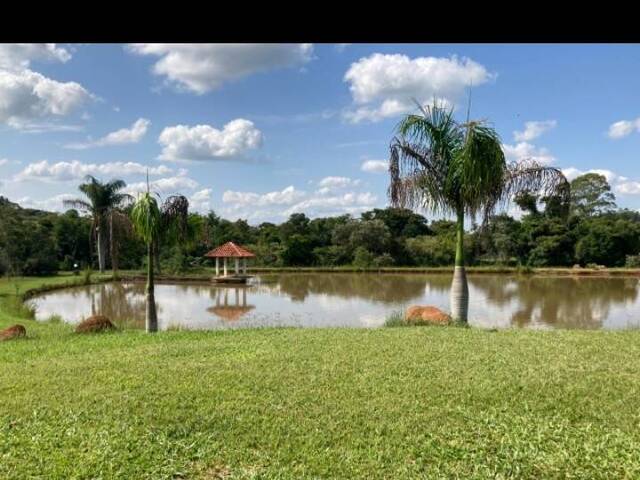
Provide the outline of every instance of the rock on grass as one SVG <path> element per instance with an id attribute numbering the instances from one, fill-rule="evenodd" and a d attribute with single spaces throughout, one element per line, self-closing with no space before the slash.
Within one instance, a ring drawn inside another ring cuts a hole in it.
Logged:
<path id="1" fill-rule="evenodd" d="M 26 330 L 24 326 L 19 324 L 17 324 L 0 331 L 0 341 L 10 340 L 26 336 Z"/>
<path id="2" fill-rule="evenodd" d="M 78 324 L 75 330 L 76 333 L 92 333 L 108 331 L 115 330 L 115 327 L 110 320 L 106 316 L 100 315 L 96 315 L 89 317 Z"/>

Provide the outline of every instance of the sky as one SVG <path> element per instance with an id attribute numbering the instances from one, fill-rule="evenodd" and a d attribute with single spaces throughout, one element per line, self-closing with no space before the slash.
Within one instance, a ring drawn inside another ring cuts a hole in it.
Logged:
<path id="1" fill-rule="evenodd" d="M 499 132 L 507 160 L 518 161 L 528 158 L 562 169 L 569 178 L 594 170 L 607 176 L 620 206 L 640 210 L 640 45 L 372 44 L 0 44 L 0 194 L 26 207 L 64 211 L 63 200 L 80 196 L 77 187 L 88 173 L 104 181 L 116 178 L 126 180 L 128 192 L 134 195 L 144 189 L 147 170 L 152 190 L 164 197 L 178 192 L 188 197 L 192 209 L 205 213 L 211 210 L 230 220 L 241 218 L 252 224 L 284 221 L 291 213 L 303 212 L 311 217 L 359 213 L 388 205 L 388 148 L 401 115 L 415 111 L 414 99 L 426 104 L 435 98 L 451 106 L 463 121 L 471 94 L 471 117 L 488 121 Z"/>

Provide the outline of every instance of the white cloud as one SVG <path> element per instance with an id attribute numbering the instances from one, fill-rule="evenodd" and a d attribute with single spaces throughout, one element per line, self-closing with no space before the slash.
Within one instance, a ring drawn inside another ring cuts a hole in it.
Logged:
<path id="1" fill-rule="evenodd" d="M 632 121 L 624 120 L 613 123 L 609 128 L 608 133 L 609 138 L 615 139 L 619 139 L 627 136 L 635 130 L 640 133 L 640 117 Z"/>
<path id="2" fill-rule="evenodd" d="M 348 177 L 334 176 L 329 176 L 322 179 L 318 182 L 319 187 L 342 188 L 350 186 L 355 186 L 359 184 L 361 180 L 354 180 Z"/>
<path id="3" fill-rule="evenodd" d="M 366 172 L 373 173 L 383 173 L 388 171 L 389 166 L 388 161 L 384 160 L 365 160 L 361 166 L 361 170 Z"/>
<path id="4" fill-rule="evenodd" d="M 548 120 L 546 121 L 530 121 L 525 123 L 525 129 L 522 131 L 514 131 L 514 137 L 515 141 L 520 142 L 527 142 L 532 140 L 538 137 L 547 131 L 556 127 L 558 122 L 555 120 Z"/>
<path id="5" fill-rule="evenodd" d="M 69 194 L 59 194 L 47 199 L 41 200 L 35 200 L 28 196 L 22 197 L 15 202 L 25 208 L 31 208 L 49 211 L 55 211 L 62 212 L 68 209 L 63 203 L 65 200 L 69 200 L 77 198 L 77 195 Z"/>
<path id="6" fill-rule="evenodd" d="M 193 194 L 189 199 L 189 208 L 190 210 L 202 213 L 206 213 L 211 210 L 211 198 L 212 188 L 207 188 L 198 191 Z"/>
<path id="7" fill-rule="evenodd" d="M 49 163 L 46 159 L 39 162 L 31 163 L 15 176 L 16 181 L 38 180 L 42 181 L 61 182 L 81 179 L 88 175 L 96 175 L 112 177 L 118 177 L 137 174 L 144 175 L 148 171 L 150 175 L 163 175 L 170 174 L 173 170 L 165 166 L 150 167 L 134 162 L 110 162 L 99 164 L 88 164 L 75 160 L 68 162 L 64 161 L 53 163 Z"/>
<path id="8" fill-rule="evenodd" d="M 2 166 L 8 163 L 9 161 L 9 160 L 5 158 L 1 158 L 3 159 L 0 159 L 0 166 Z"/>
<path id="9" fill-rule="evenodd" d="M 229 122 L 220 130 L 208 125 L 197 125 L 192 127 L 184 125 L 166 127 L 160 135 L 159 142 L 163 148 L 159 159 L 169 161 L 194 160 L 199 161 L 209 161 L 242 158 L 248 151 L 257 149 L 262 145 L 263 137 L 262 132 L 255 127 L 252 121 L 242 119 L 236 119 Z"/>
<path id="10" fill-rule="evenodd" d="M 311 60 L 313 52 L 312 44 L 132 44 L 127 47 L 129 51 L 142 55 L 153 55 L 161 58 L 153 65 L 153 74 L 167 77 L 167 80 L 181 88 L 200 94 L 219 88 L 224 83 L 239 79 L 255 73 L 291 66 L 302 65 Z"/>
<path id="11" fill-rule="evenodd" d="M 572 180 L 581 175 L 588 173 L 596 173 L 605 176 L 608 182 L 611 186 L 614 193 L 625 195 L 640 195 L 640 181 L 634 181 L 625 176 L 620 175 L 607 169 L 592 169 L 583 171 L 574 167 L 570 167 L 562 170 L 567 179 Z"/>
<path id="12" fill-rule="evenodd" d="M 0 69 L 21 70 L 28 68 L 31 62 L 40 60 L 45 61 L 55 61 L 66 62 L 71 59 L 71 55 L 67 50 L 52 43 L 46 44 L 23 44 L 16 43 L 12 44 L 0 44 Z"/>
<path id="13" fill-rule="evenodd" d="M 435 98 L 447 106 L 453 106 L 469 85 L 477 86 L 483 84 L 495 77 L 485 67 L 470 59 L 453 56 L 449 58 L 433 57 L 419 57 L 412 59 L 405 55 L 375 53 L 368 57 L 364 57 L 351 65 L 344 77 L 344 81 L 349 83 L 352 96 L 357 108 L 347 111 L 343 114 L 347 120 L 353 123 L 364 121 L 376 121 L 410 111 L 414 108 L 413 98 L 422 103 L 430 102 Z"/>
<path id="14" fill-rule="evenodd" d="M 149 188 L 151 192 L 157 193 L 162 195 L 169 194 L 177 194 L 185 190 L 193 190 L 200 186 L 198 182 L 186 176 L 177 175 L 179 176 L 168 177 L 162 178 L 149 182 Z M 126 192 L 134 196 L 147 190 L 147 186 L 146 182 L 136 182 L 138 183 L 129 184 L 125 189 Z"/>
<path id="15" fill-rule="evenodd" d="M 123 128 L 110 133 L 103 137 L 95 141 L 90 141 L 83 143 L 75 143 L 66 145 L 65 148 L 76 149 L 86 149 L 92 147 L 111 146 L 137 143 L 143 138 L 146 133 L 151 122 L 148 119 L 140 118 L 132 124 L 130 128 Z"/>
<path id="16" fill-rule="evenodd" d="M 581 175 L 588 173 L 596 173 L 604 176 L 610 184 L 620 179 L 624 180 L 628 179 L 626 177 L 622 177 L 609 170 L 605 169 L 592 169 L 584 171 L 578 169 L 574 167 L 569 167 L 561 170 L 562 172 L 568 180 L 572 180 Z"/>
<path id="17" fill-rule="evenodd" d="M 525 160 L 532 160 L 537 162 L 542 165 L 550 165 L 554 163 L 556 159 L 545 147 L 536 147 L 536 146 L 526 142 L 520 142 L 515 145 L 504 144 L 502 145 L 505 156 L 508 161 L 512 161 L 519 162 Z"/>
<path id="18" fill-rule="evenodd" d="M 345 213 L 356 214 L 368 209 L 377 204 L 378 198 L 370 192 L 348 192 L 330 197 L 319 192 L 307 192 L 298 190 L 293 186 L 289 186 L 281 191 L 270 192 L 265 194 L 250 192 L 224 191 L 222 200 L 226 206 L 223 210 L 225 215 L 231 218 L 240 218 L 265 220 L 266 219 L 281 220 L 296 212 L 303 212 L 311 217 L 322 215 L 340 215 Z"/>
<path id="19" fill-rule="evenodd" d="M 36 120 L 51 117 L 61 117 L 69 114 L 94 97 L 83 87 L 75 82 L 59 82 L 29 70 L 18 71 L 0 70 L 0 123 L 5 123 L 12 127 L 20 129 L 27 128 Z"/>
<path id="20" fill-rule="evenodd" d="M 234 204 L 234 207 L 255 206 L 290 205 L 304 197 L 305 192 L 296 189 L 291 185 L 280 191 L 276 191 L 263 194 L 259 194 L 251 192 L 225 191 L 222 198 L 223 203 Z"/>

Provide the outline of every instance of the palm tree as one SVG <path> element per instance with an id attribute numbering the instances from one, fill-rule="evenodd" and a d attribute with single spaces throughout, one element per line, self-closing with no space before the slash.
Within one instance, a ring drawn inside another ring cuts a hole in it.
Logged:
<path id="1" fill-rule="evenodd" d="M 161 216 L 160 220 L 161 224 L 159 235 L 154 239 L 154 259 L 156 263 L 156 267 L 160 274 L 160 245 L 164 243 L 172 244 L 177 242 L 181 249 L 188 236 L 188 199 L 182 195 L 171 195 L 165 200 L 160 208 L 160 212 Z"/>
<path id="2" fill-rule="evenodd" d="M 147 274 L 146 297 L 146 317 L 145 326 L 147 332 L 153 332 L 157 331 L 157 315 L 155 301 L 154 280 L 153 259 L 153 245 L 155 240 L 160 232 L 161 216 L 156 199 L 147 191 L 139 196 L 131 211 L 131 218 L 134 229 L 139 235 L 145 243 L 147 247 Z"/>
<path id="3" fill-rule="evenodd" d="M 92 218 L 92 232 L 96 234 L 99 269 L 101 273 L 105 271 L 107 242 L 106 237 L 107 222 L 109 219 L 112 250 L 112 265 L 114 251 L 113 224 L 116 210 L 122 206 L 131 199 L 130 195 L 120 192 L 127 186 L 123 180 L 114 180 L 104 183 L 89 175 L 84 178 L 86 183 L 79 185 L 79 190 L 86 195 L 87 200 L 81 199 L 64 200 L 64 205 L 90 214 Z"/>
<path id="4" fill-rule="evenodd" d="M 177 234 L 185 228 L 188 209 L 188 201 L 184 196 L 178 195 L 169 196 L 160 209 L 154 196 L 149 192 L 147 183 L 147 191 L 139 196 L 131 211 L 131 219 L 135 230 L 146 244 L 147 248 L 147 275 L 146 298 L 146 332 L 156 332 L 158 328 L 157 315 L 155 301 L 154 278 L 154 252 L 158 247 L 160 238 L 171 238 L 173 234 Z"/>
<path id="5" fill-rule="evenodd" d="M 452 112 L 434 103 L 432 107 L 420 107 L 420 114 L 411 114 L 402 119 L 397 128 L 397 134 L 391 142 L 389 169 L 391 180 L 389 190 L 389 196 L 393 206 L 425 209 L 435 213 L 452 214 L 456 216 L 457 233 L 454 275 L 451 288 L 451 316 L 456 320 L 466 322 L 469 298 L 464 259 L 464 223 L 465 215 L 475 218 L 478 214 L 482 215 L 485 224 L 498 205 L 507 203 L 520 191 L 540 191 L 547 195 L 554 194 L 569 198 L 569 184 L 560 169 L 543 166 L 531 160 L 507 164 L 498 134 L 483 121 L 468 121 L 462 124 L 455 121 Z"/>

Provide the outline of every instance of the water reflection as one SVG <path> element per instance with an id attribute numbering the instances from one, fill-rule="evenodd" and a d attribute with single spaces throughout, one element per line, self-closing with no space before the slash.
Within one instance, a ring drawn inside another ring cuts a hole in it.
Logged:
<path id="1" fill-rule="evenodd" d="M 198 329 L 234 328 L 278 325 L 312 327 L 344 326 L 357 327 L 374 327 L 382 325 L 389 314 L 413 304 L 429 304 L 448 310 L 450 275 L 444 274 L 278 274 L 258 276 L 253 284 L 245 286 L 229 286 L 206 284 L 157 284 L 156 293 L 160 329 L 175 327 Z M 637 328 L 640 324 L 640 300 L 638 296 L 638 279 L 634 277 L 561 277 L 486 275 L 469 275 L 470 297 L 469 321 L 472 325 L 484 327 L 563 328 Z M 54 314 L 60 314 L 66 321 L 76 322 L 93 313 L 101 313 L 129 328 L 144 327 L 145 304 L 144 283 L 111 283 L 52 292 L 36 298 L 38 319 L 45 319 Z"/>
<path id="2" fill-rule="evenodd" d="M 237 287 L 216 288 L 209 291 L 215 292 L 215 305 L 206 310 L 227 321 L 236 321 L 256 307 L 247 303 L 247 290 L 249 287 L 245 286 Z M 235 298 L 235 302 L 231 303 L 229 299 L 230 295 Z M 232 294 L 229 293 L 232 289 Z"/>
<path id="3" fill-rule="evenodd" d="M 490 303 L 508 310 L 510 305 L 517 305 L 510 317 L 510 325 L 519 327 L 536 326 L 552 326 L 558 328 L 575 328 L 588 329 L 601 328 L 610 318 L 613 322 L 613 326 L 624 327 L 623 317 L 618 311 L 614 316 L 610 310 L 626 306 L 630 307 L 629 313 L 638 311 L 638 279 L 630 277 L 542 277 L 525 276 L 507 279 L 496 276 L 479 277 L 470 277 L 471 287 L 477 291 Z M 627 315 L 627 320 L 632 323 L 636 316 Z"/>

